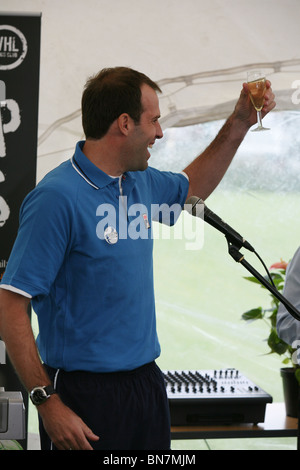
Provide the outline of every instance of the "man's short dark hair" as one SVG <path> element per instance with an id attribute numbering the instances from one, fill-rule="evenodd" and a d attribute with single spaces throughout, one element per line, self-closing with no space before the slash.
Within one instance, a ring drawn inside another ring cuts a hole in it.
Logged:
<path id="1" fill-rule="evenodd" d="M 141 85 L 146 84 L 156 91 L 161 92 L 159 86 L 144 74 L 126 67 L 105 68 L 94 76 L 87 80 L 82 97 L 82 122 L 83 128 L 86 138 L 99 139 L 105 135 L 111 125 L 121 114 L 126 113 L 138 124 L 142 112 L 141 97 Z"/>

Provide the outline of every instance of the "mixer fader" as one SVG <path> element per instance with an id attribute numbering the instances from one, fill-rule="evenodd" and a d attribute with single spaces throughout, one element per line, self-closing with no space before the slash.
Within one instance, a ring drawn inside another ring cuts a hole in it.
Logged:
<path id="1" fill-rule="evenodd" d="M 238 369 L 228 368 L 230 369 L 212 370 L 171 370 L 163 372 L 169 401 L 172 425 L 191 425 L 217 423 L 222 423 L 245 422 L 256 423 L 264 421 L 265 411 L 266 404 L 272 402 L 272 397 L 253 382 L 241 374 Z"/>

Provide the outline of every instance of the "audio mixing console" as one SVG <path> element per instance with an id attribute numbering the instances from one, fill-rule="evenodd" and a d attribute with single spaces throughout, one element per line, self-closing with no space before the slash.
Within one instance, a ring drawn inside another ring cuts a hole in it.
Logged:
<path id="1" fill-rule="evenodd" d="M 251 423 L 264 422 L 266 404 L 272 402 L 272 397 L 253 382 L 241 374 L 238 369 L 231 369 L 211 370 L 185 370 L 181 371 L 175 370 L 163 371 L 170 409 L 171 419 L 171 425 L 184 425 L 225 424 L 246 422 Z"/>

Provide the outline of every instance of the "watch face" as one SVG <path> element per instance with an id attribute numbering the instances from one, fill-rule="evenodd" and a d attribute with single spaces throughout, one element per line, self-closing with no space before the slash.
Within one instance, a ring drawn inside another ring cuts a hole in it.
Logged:
<path id="1" fill-rule="evenodd" d="M 36 405 L 41 404 L 46 401 L 47 397 L 47 395 L 44 389 L 42 388 L 36 388 L 34 389 L 33 389 L 30 395 L 33 403 Z"/>

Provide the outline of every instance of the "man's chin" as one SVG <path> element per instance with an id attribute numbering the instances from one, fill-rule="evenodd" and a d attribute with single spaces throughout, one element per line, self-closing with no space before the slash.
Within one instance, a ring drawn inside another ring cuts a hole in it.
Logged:
<path id="1" fill-rule="evenodd" d="M 149 154 L 148 158 L 143 162 L 141 162 L 140 167 L 139 166 L 138 171 L 143 171 L 147 169 L 148 167 L 148 161 L 151 155 Z"/>
<path id="2" fill-rule="evenodd" d="M 147 161 L 143 164 L 145 165 L 140 165 L 140 166 L 129 169 L 128 171 L 134 172 L 135 171 L 145 171 L 148 167 L 148 161 Z"/>
<path id="3" fill-rule="evenodd" d="M 148 161 L 146 161 L 145 164 L 138 169 L 136 170 L 139 171 L 145 171 L 148 167 Z"/>

